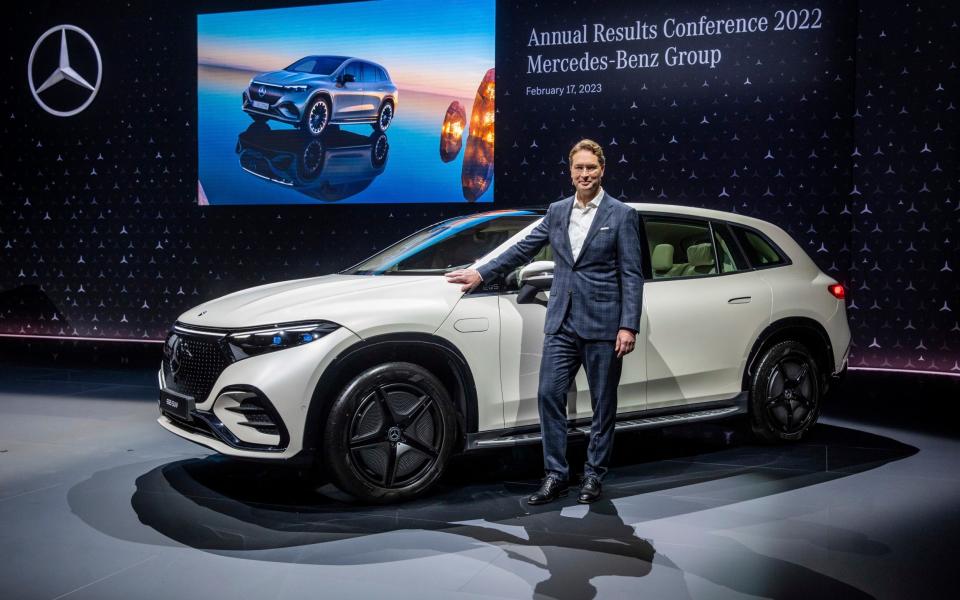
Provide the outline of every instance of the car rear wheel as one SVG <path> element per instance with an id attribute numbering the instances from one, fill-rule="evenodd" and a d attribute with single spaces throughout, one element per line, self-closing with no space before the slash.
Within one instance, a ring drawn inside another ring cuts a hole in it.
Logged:
<path id="1" fill-rule="evenodd" d="M 353 379 L 341 392 L 332 405 L 324 428 L 323 459 L 334 486 L 363 502 L 383 503 L 413 498 L 425 491 L 440 477 L 452 452 L 457 432 L 455 414 L 447 391 L 437 378 L 424 368 L 411 363 L 393 362 L 370 368 Z"/>
<path id="2" fill-rule="evenodd" d="M 305 116 L 304 129 L 312 136 L 320 136 L 325 130 L 330 121 L 331 109 L 329 100 L 324 97 L 316 97 L 310 104 Z"/>
<path id="3" fill-rule="evenodd" d="M 378 112 L 377 119 L 373 126 L 376 131 L 385 132 L 389 127 L 392 122 L 394 114 L 394 106 L 389 102 L 384 102 L 381 106 Z"/>
<path id="4" fill-rule="evenodd" d="M 819 418 L 821 394 L 819 369 L 812 355 L 804 345 L 796 341 L 786 340 L 772 346 L 764 351 L 751 382 L 750 397 L 750 422 L 753 433 L 761 440 L 769 442 L 800 440 Z"/>

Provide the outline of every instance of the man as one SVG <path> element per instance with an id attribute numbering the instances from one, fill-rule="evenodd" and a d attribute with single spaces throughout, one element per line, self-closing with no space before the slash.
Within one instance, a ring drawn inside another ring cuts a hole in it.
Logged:
<path id="1" fill-rule="evenodd" d="M 530 504 L 544 504 L 569 493 L 569 469 L 566 459 L 567 426 L 566 395 L 581 365 L 585 365 L 593 410 L 590 444 L 578 501 L 587 504 L 599 499 L 612 450 L 618 388 L 623 356 L 634 350 L 642 305 L 642 282 L 638 212 L 603 192 L 601 184 L 606 159 L 598 143 L 584 139 L 574 145 L 569 155 L 572 181 L 576 190 L 575 196 L 551 204 L 542 222 L 526 237 L 493 261 L 474 269 L 457 270 L 447 275 L 448 282 L 463 284 L 462 291 L 471 291 L 484 280 L 491 280 L 529 262 L 548 241 L 553 248 L 555 264 L 554 277 L 546 315 L 538 397 L 546 475 L 540 488 L 526 500 Z"/>

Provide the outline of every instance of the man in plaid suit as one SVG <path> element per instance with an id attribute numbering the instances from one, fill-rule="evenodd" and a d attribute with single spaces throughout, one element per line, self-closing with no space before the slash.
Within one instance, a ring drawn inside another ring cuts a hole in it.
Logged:
<path id="1" fill-rule="evenodd" d="M 638 212 L 606 194 L 600 186 L 606 162 L 600 145 L 590 140 L 580 140 L 570 152 L 571 177 L 577 192 L 574 196 L 551 204 L 542 222 L 530 234 L 494 260 L 475 269 L 456 270 L 447 275 L 448 281 L 463 284 L 463 291 L 470 291 L 483 281 L 495 279 L 532 260 L 543 246 L 549 242 L 554 252 L 555 268 L 544 328 L 545 337 L 540 372 L 538 399 L 546 475 L 540 488 L 526 500 L 530 504 L 543 504 L 569 493 L 569 469 L 566 459 L 567 428 L 566 394 L 581 365 L 585 366 L 593 409 L 590 444 L 578 501 L 589 504 L 601 496 L 601 485 L 612 451 L 618 387 L 623 356 L 634 349 L 642 305 L 642 279 Z"/>

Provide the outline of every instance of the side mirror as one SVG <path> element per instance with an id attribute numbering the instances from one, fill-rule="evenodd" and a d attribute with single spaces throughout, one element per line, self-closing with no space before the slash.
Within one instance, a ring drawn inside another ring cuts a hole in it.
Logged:
<path id="1" fill-rule="evenodd" d="M 537 297 L 540 292 L 547 291 L 551 288 L 553 279 L 554 263 L 550 261 L 535 261 L 521 269 L 517 279 L 520 286 L 517 299 L 517 304 L 539 304 L 543 306 L 547 305 L 547 301 Z"/>
<path id="2" fill-rule="evenodd" d="M 554 268 L 554 261 L 535 261 L 522 268 L 518 276 L 518 283 L 521 287 L 528 284 L 541 291 L 549 290 L 552 285 Z"/>
<path id="3" fill-rule="evenodd" d="M 346 83 L 355 82 L 355 75 L 348 73 L 344 73 L 339 76 L 337 80 L 341 85 Z"/>

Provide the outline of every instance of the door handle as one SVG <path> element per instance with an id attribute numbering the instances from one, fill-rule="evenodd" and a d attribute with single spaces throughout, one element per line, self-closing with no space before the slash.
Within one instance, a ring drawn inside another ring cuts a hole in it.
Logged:
<path id="1" fill-rule="evenodd" d="M 751 296 L 746 296 L 744 297 L 738 297 L 732 298 L 728 300 L 728 304 L 745 304 L 750 302 L 752 298 Z"/>

